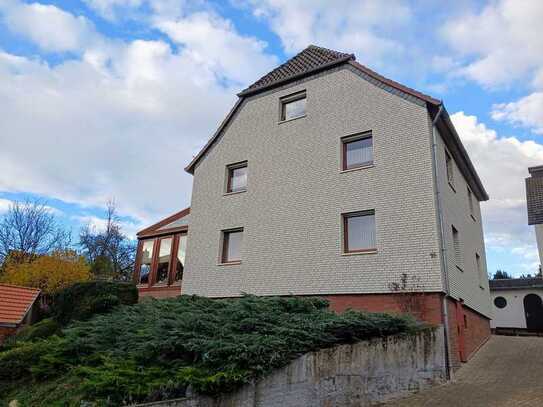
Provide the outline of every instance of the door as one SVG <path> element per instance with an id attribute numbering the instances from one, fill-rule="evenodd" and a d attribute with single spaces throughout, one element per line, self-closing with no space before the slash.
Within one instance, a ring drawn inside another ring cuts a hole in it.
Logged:
<path id="1" fill-rule="evenodd" d="M 528 330 L 539 331 L 543 331 L 543 305 L 542 300 L 540 296 L 535 294 L 529 294 L 524 297 L 524 305 L 527 328 Z"/>

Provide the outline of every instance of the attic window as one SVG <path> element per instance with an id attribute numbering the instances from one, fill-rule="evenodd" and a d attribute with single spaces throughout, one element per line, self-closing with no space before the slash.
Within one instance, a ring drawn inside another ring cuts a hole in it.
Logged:
<path id="1" fill-rule="evenodd" d="M 302 91 L 282 98 L 280 99 L 281 107 L 281 111 L 280 120 L 283 121 L 291 120 L 297 118 L 302 117 L 306 115 L 306 92 Z"/>

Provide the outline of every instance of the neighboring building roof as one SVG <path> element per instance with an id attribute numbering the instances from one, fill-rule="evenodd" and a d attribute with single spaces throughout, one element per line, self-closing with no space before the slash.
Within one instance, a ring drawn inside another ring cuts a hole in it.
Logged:
<path id="1" fill-rule="evenodd" d="M 532 167 L 528 169 L 531 177 L 525 179 L 526 185 L 526 195 L 528 215 L 528 225 L 543 224 L 543 166 L 538 166 L 536 167 Z"/>
<path id="2" fill-rule="evenodd" d="M 195 167 L 198 162 L 219 138 L 221 134 L 242 104 L 245 98 L 256 94 L 315 74 L 343 64 L 348 64 L 360 72 L 397 92 L 411 96 L 426 103 L 431 116 L 435 118 L 439 110 L 443 105 L 441 101 L 398 83 L 382 76 L 361 64 L 357 62 L 354 54 L 349 54 L 311 45 L 292 58 L 262 77 L 238 94 L 238 100 L 211 138 L 185 169 L 189 173 L 193 174 Z M 445 109 L 441 109 L 441 114 L 438 121 L 441 126 L 441 131 L 445 131 L 448 136 L 444 138 L 476 197 L 481 201 L 489 200 L 488 196 L 460 139 Z"/>
<path id="3" fill-rule="evenodd" d="M 188 230 L 189 221 L 190 217 L 190 206 L 174 214 L 169 216 L 158 222 L 136 233 L 138 238 L 138 239 L 158 236 L 173 233 L 180 232 Z"/>
<path id="4" fill-rule="evenodd" d="M 17 325 L 21 323 L 36 300 L 39 296 L 41 291 L 38 289 L 4 284 L 0 284 L 0 325 Z"/>
<path id="5" fill-rule="evenodd" d="M 495 279 L 489 280 L 489 285 L 491 290 L 503 290 L 514 289 L 537 288 L 543 288 L 543 278 L 518 278 L 516 279 Z"/>

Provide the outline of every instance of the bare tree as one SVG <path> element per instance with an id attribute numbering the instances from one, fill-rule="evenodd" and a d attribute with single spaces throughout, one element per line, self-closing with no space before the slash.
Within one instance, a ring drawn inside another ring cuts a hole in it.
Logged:
<path id="1" fill-rule="evenodd" d="M 124 280 L 130 280 L 134 266 L 136 247 L 135 243 L 123 234 L 119 218 L 116 212 L 115 202 L 112 200 L 107 203 L 106 210 L 106 221 L 104 230 L 99 230 L 95 226 L 87 225 L 82 228 L 80 234 L 80 245 L 84 253 L 91 265 L 91 269 L 96 277 L 100 278 Z"/>
<path id="2" fill-rule="evenodd" d="M 27 200 L 23 202 L 13 201 L 8 210 L 0 220 L 0 266 L 8 257 L 12 261 L 23 261 L 32 260 L 37 256 L 49 253 L 54 250 L 63 250 L 71 246 L 71 233 L 60 224 L 51 208 L 42 200 Z"/>

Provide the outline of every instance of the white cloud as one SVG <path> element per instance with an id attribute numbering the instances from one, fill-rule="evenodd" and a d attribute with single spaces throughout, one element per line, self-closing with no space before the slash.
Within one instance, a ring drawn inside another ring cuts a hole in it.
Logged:
<path id="1" fill-rule="evenodd" d="M 186 18 L 175 20 L 166 20 L 160 19 L 155 23 L 156 27 L 168 35 L 173 41 L 186 47 L 186 52 L 194 59 L 211 71 L 238 83 L 243 83 L 249 80 L 256 80 L 254 72 L 266 73 L 269 69 L 277 64 L 277 58 L 264 53 L 266 43 L 255 38 L 240 36 L 230 22 L 210 13 L 203 12 L 193 14 Z"/>
<path id="2" fill-rule="evenodd" d="M 514 102 L 499 104 L 494 104 L 492 114 L 493 119 L 498 120 L 506 121 L 519 126 L 530 128 L 537 134 L 543 134 L 543 92 L 535 92 Z"/>
<path id="3" fill-rule="evenodd" d="M 521 253 L 525 271 L 533 267 L 535 248 L 535 235 L 532 227 L 528 226 L 525 192 L 525 179 L 528 175 L 527 167 L 539 165 L 543 162 L 543 145 L 532 141 L 521 141 L 513 137 L 501 137 L 493 130 L 488 128 L 485 124 L 478 122 L 477 117 L 467 115 L 463 112 L 452 114 L 451 118 L 490 196 L 490 200 L 482 204 L 483 216 L 485 224 L 485 236 L 487 247 L 506 251 L 518 257 Z"/>
<path id="4" fill-rule="evenodd" d="M 543 26 L 541 22 L 543 18 L 543 3 L 539 0 L 502 0 L 489 3 L 478 12 L 470 11 L 451 20 L 444 27 L 442 32 L 445 38 L 458 54 L 465 58 L 465 62 L 458 72 L 486 86 L 496 86 L 510 84 L 519 79 L 533 79 L 534 75 L 541 74 L 543 67 Z"/>
<path id="5" fill-rule="evenodd" d="M 70 202 L 101 207 L 111 197 L 116 198 L 120 215 L 130 215 L 141 222 L 150 223 L 189 204 L 192 178 L 182 170 L 210 136 L 235 101 L 235 92 L 273 67 L 275 58 L 264 55 L 264 44 L 251 38 L 240 35 L 230 23 L 215 16 L 207 21 L 202 14 L 193 19 L 189 14 L 186 25 L 183 19 L 176 19 L 172 26 L 172 36 L 176 24 L 193 29 L 203 26 L 207 41 L 218 54 L 211 56 L 197 38 L 182 37 L 183 46 L 174 51 L 165 41 L 134 40 L 126 43 L 102 37 L 98 41 L 83 45 L 79 58 L 67 60 L 52 67 L 41 59 L 18 56 L 0 50 L 0 99 L 2 103 L 2 119 L 0 125 L 0 190 L 29 192 Z M 229 41 L 245 49 L 233 56 L 243 63 L 243 76 L 234 71 Z"/>
<path id="6" fill-rule="evenodd" d="M 0 215 L 8 211 L 12 203 L 12 201 L 5 199 L 0 198 Z"/>
<path id="7" fill-rule="evenodd" d="M 303 0 L 299 1 L 279 0 L 247 1 L 253 8 L 253 14 L 269 23 L 270 27 L 280 38 L 284 48 L 289 54 L 296 53 L 311 43 L 348 52 L 355 52 L 367 63 L 377 66 L 386 59 L 390 62 L 403 55 L 405 49 L 401 42 L 394 39 L 392 34 L 400 31 L 410 22 L 412 17 L 410 8 L 405 4 L 399 1 L 390 1 L 384 2 L 373 0 L 358 1 L 352 0 L 347 0 L 332 2 L 321 0 Z"/>
<path id="8" fill-rule="evenodd" d="M 92 23 L 82 16 L 75 16 L 52 5 L 45 5 L 37 3 L 25 4 L 14 1 L 2 1 L 0 5 L 0 12 L 10 30 L 23 36 L 37 44 L 42 50 L 53 52 L 78 51 L 91 42 L 95 41 L 96 33 Z"/>

